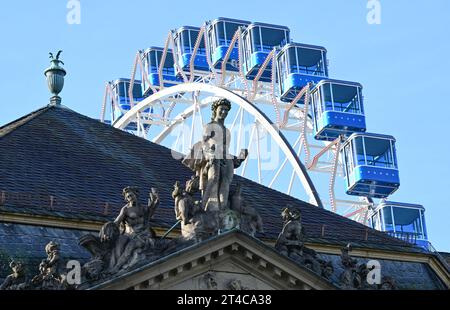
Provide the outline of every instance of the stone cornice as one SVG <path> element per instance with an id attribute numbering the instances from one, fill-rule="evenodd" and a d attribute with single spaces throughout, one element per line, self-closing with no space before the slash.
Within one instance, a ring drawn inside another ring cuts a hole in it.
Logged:
<path id="1" fill-rule="evenodd" d="M 280 255 L 266 245 L 238 232 L 232 232 L 213 239 L 206 243 L 195 245 L 161 259 L 150 264 L 111 280 L 90 288 L 91 289 L 125 289 L 129 288 L 140 289 L 163 289 L 176 282 L 186 278 L 191 277 L 206 271 L 214 264 L 226 260 L 231 260 L 249 271 L 261 280 L 268 282 L 280 289 L 338 289 L 335 285 L 318 275 L 287 258 Z"/>
<path id="2" fill-rule="evenodd" d="M 425 263 L 429 265 L 431 269 L 435 272 L 448 288 L 450 288 L 450 273 L 437 258 L 430 254 L 424 253 L 405 252 L 392 250 L 385 250 L 369 248 L 354 248 L 351 256 L 378 259 L 383 259 L 400 261 Z M 94 231 L 99 231 L 104 222 L 97 221 L 79 220 L 55 217 L 36 215 L 7 212 L 2 212 L 0 207 L 0 222 L 4 222 L 43 226 Z M 311 248 L 320 253 L 329 254 L 340 255 L 342 245 L 324 244 L 313 243 L 307 242 L 306 245 Z M 155 232 L 159 236 L 165 235 L 166 229 L 162 228 L 154 228 Z M 179 230 L 173 230 L 166 238 L 178 237 L 180 235 Z M 270 240 L 264 240 L 265 243 L 272 246 L 274 245 L 274 241 Z"/>

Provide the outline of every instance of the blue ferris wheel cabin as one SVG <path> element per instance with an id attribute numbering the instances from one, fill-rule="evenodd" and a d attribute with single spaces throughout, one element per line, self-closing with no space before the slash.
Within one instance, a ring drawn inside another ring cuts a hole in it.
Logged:
<path id="1" fill-rule="evenodd" d="M 113 94 L 114 99 L 118 106 L 112 103 L 111 114 L 111 120 L 112 124 L 119 119 L 126 113 L 131 109 L 131 101 L 128 94 L 129 88 L 131 83 L 131 79 L 120 78 L 110 83 Z M 133 85 L 133 89 L 132 93 L 133 97 L 133 101 L 135 105 L 144 99 L 142 93 L 141 81 L 135 80 Z M 137 126 L 136 122 L 132 122 L 124 129 L 130 131 L 137 131 Z M 145 113 L 153 113 L 153 108 L 149 108 L 144 110 Z M 150 125 L 144 124 L 145 129 Z"/>
<path id="2" fill-rule="evenodd" d="M 320 81 L 311 92 L 311 102 L 313 114 L 315 139 L 319 140 L 332 141 L 342 135 L 347 137 L 356 132 L 366 132 L 366 125 L 363 104 L 362 85 L 358 83 L 352 82 L 328 79 Z"/>
<path id="3" fill-rule="evenodd" d="M 222 69 L 222 63 L 230 46 L 232 40 L 235 33 L 239 27 L 246 27 L 251 23 L 247 21 L 220 17 L 207 23 L 207 32 L 208 42 L 210 50 L 208 52 L 211 58 L 212 64 L 215 69 Z M 239 69 L 238 65 L 239 55 L 238 47 L 236 42 L 229 56 L 226 66 L 226 70 L 237 72 Z"/>
<path id="4" fill-rule="evenodd" d="M 304 86 L 305 86 L 310 82 L 317 83 L 323 79 L 328 77 L 327 59 L 326 56 L 327 51 L 324 47 L 297 43 L 290 43 L 285 45 L 277 55 L 278 76 L 280 93 L 280 100 L 289 102 L 293 100 Z"/>
<path id="5" fill-rule="evenodd" d="M 190 62 L 193 54 L 196 41 L 200 32 L 200 27 L 184 26 L 176 30 L 174 37 L 175 44 L 177 52 L 176 59 L 178 65 L 183 71 L 188 72 L 190 71 Z M 206 57 L 206 50 L 204 40 L 201 40 L 200 44 L 195 56 L 194 61 L 194 71 L 206 72 L 210 72 Z M 176 72 L 177 76 L 181 75 L 181 72 Z"/>
<path id="6" fill-rule="evenodd" d="M 265 61 L 267 57 L 274 47 L 281 47 L 290 42 L 290 31 L 288 27 L 284 26 L 261 23 L 251 23 L 244 32 L 243 35 L 244 55 L 243 68 L 244 73 L 247 79 L 251 80 L 255 79 L 260 67 Z M 260 81 L 265 82 L 271 82 L 271 76 L 272 64 L 271 60 L 261 76 Z"/>
<path id="7" fill-rule="evenodd" d="M 159 47 L 150 47 L 140 56 L 144 67 L 142 74 L 142 81 L 134 81 L 132 97 L 135 104 L 152 94 L 152 87 L 158 90 L 161 82 L 167 88 L 183 82 L 181 75 L 193 73 L 195 78 L 207 76 L 213 69 L 220 70 L 225 59 L 226 53 L 231 51 L 224 70 L 235 73 L 242 70 L 246 79 L 254 81 L 262 65 L 267 60 L 267 66 L 258 81 L 271 82 L 273 78 L 279 91 L 273 94 L 278 100 L 290 103 L 309 82 L 311 86 L 310 97 L 314 139 L 321 141 L 333 141 L 339 138 L 343 141 L 340 151 L 345 173 L 346 191 L 347 195 L 384 199 L 371 214 L 368 226 L 388 233 L 396 237 L 425 247 L 427 240 L 423 206 L 383 201 L 399 188 L 400 183 L 394 136 L 366 133 L 366 121 L 361 84 L 329 78 L 327 55 L 327 50 L 321 46 L 291 42 L 289 28 L 285 26 L 220 17 L 204 23 L 205 30 L 193 62 L 194 66 L 191 71 L 190 64 L 201 27 L 185 26 L 171 32 L 175 45 L 173 51 L 167 49 L 165 62 L 160 66 L 164 50 Z M 132 108 L 129 96 L 130 79 L 119 79 L 109 83 L 112 93 L 110 93 L 111 121 L 115 122 Z M 237 29 L 242 29 L 242 46 L 239 52 L 237 42 L 230 48 L 231 42 Z M 125 130 L 137 130 L 137 122 L 130 122 Z M 275 50 L 275 63 L 266 57 Z M 163 82 L 159 80 L 158 70 L 161 66 Z M 152 114 L 154 108 L 147 108 L 144 112 Z M 144 129 L 148 128 L 149 124 L 144 124 Z M 275 76 L 271 75 L 275 68 Z M 305 103 L 301 99 L 298 104 Z M 208 64 L 210 59 L 211 71 Z"/>
<path id="8" fill-rule="evenodd" d="M 144 67 L 145 72 L 141 74 L 146 74 L 151 86 L 158 87 L 160 86 L 159 76 L 158 72 L 164 50 L 163 48 L 157 47 L 150 47 L 144 52 L 142 56 L 142 60 Z M 174 57 L 173 53 L 169 49 L 166 53 L 166 57 L 162 69 L 163 82 L 164 87 L 169 87 L 175 85 L 182 80 L 175 75 Z M 151 95 L 151 90 L 150 85 L 147 85 L 146 79 L 142 78 L 142 89 L 144 96 Z"/>
<path id="9" fill-rule="evenodd" d="M 128 91 L 130 86 L 131 80 L 129 79 L 121 78 L 114 81 L 110 82 L 111 87 L 116 103 L 117 101 L 118 106 L 112 105 L 112 120 L 113 122 L 118 119 L 131 109 L 131 102 Z M 141 81 L 135 79 L 133 89 L 133 100 L 136 104 L 143 99 L 141 84 Z"/>
<path id="10" fill-rule="evenodd" d="M 344 167 L 346 179 L 346 190 L 347 194 L 375 198 L 386 198 L 398 189 L 400 184 L 395 145 L 395 138 L 391 136 L 371 133 L 353 133 L 345 142 L 342 149 L 344 162 Z"/>
<path id="11" fill-rule="evenodd" d="M 427 231 L 425 221 L 425 208 L 421 205 L 386 201 L 382 201 L 369 215 L 368 226 L 387 233 L 392 236 L 417 245 L 427 250 L 429 249 L 429 245 Z"/>

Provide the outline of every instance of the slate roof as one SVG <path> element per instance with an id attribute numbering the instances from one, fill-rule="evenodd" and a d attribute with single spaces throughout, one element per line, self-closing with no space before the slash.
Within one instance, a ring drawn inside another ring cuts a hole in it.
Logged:
<path id="1" fill-rule="evenodd" d="M 21 261 L 26 266 L 28 275 L 32 276 L 38 273 L 38 266 L 41 261 L 47 257 L 45 250 L 45 245 L 51 241 L 56 241 L 59 245 L 63 259 L 75 259 L 85 263 L 90 257 L 88 251 L 78 245 L 78 238 L 88 233 L 87 231 L 72 229 L 55 228 L 31 225 L 7 223 L 0 223 L 0 283 L 11 271 L 8 264 L 13 260 Z"/>
<path id="2" fill-rule="evenodd" d="M 175 219 L 171 194 L 175 181 L 185 182 L 191 175 L 191 171 L 171 156 L 171 150 L 112 127 L 73 111 L 63 106 L 47 106 L 0 128 L 0 212 L 10 212 L 47 215 L 65 218 L 95 220 L 103 222 L 113 219 L 124 202 L 121 194 L 123 187 L 131 185 L 139 186 L 141 190 L 141 200 L 145 200 L 150 188 L 155 186 L 159 190 L 161 203 L 153 218 L 154 226 L 169 228 L 175 223 Z M 235 176 L 233 183 L 241 182 L 244 198 L 259 211 L 263 219 L 265 232 L 257 237 L 275 240 L 282 227 L 280 210 L 289 203 L 301 209 L 307 236 L 312 240 L 341 243 L 354 242 L 362 245 L 385 248 L 394 247 L 409 251 L 420 251 L 419 249 L 379 231 L 373 230 L 361 224 L 238 176 Z M 320 234 L 325 224 L 325 236 Z"/>

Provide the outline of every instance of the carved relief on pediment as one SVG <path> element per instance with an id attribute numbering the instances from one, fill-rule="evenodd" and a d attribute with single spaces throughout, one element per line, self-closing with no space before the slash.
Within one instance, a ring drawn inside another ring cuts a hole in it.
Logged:
<path id="1" fill-rule="evenodd" d="M 265 282 L 249 274 L 224 272 L 225 271 L 209 271 L 207 272 L 189 279 L 187 279 L 168 288 L 169 289 L 182 290 L 186 289 L 211 290 L 270 290 L 276 288 Z"/>

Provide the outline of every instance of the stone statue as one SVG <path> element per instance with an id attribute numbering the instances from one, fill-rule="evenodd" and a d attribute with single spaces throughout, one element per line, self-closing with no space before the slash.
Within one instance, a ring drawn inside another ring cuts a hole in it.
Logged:
<path id="1" fill-rule="evenodd" d="M 59 245 L 56 242 L 52 241 L 45 246 L 45 250 L 47 255 L 46 259 L 42 260 L 39 266 L 39 274 L 32 278 L 31 283 L 33 289 L 42 290 L 60 290 L 65 289 L 65 278 L 60 272 L 62 269 L 62 261 L 60 255 Z"/>
<path id="2" fill-rule="evenodd" d="M 230 290 L 249 290 L 249 288 L 244 286 L 243 286 L 241 281 L 237 279 L 233 279 L 228 283 L 227 288 Z"/>
<path id="3" fill-rule="evenodd" d="M 194 176 L 189 180 L 187 180 L 185 190 L 181 187 L 178 181 L 175 183 L 172 195 L 175 201 L 175 211 L 176 219 L 181 222 L 181 232 L 184 240 L 194 240 L 197 242 L 204 240 L 213 235 L 217 229 L 216 218 L 201 208 L 200 201 L 196 201 L 194 198 L 194 194 L 198 191 L 198 177 Z"/>
<path id="4" fill-rule="evenodd" d="M 8 275 L 6 279 L 4 281 L 0 286 L 0 290 L 21 290 L 26 289 L 27 285 L 27 280 L 25 272 L 25 268 L 21 262 L 12 261 L 9 265 L 9 266 L 13 272 L 12 274 Z"/>
<path id="5" fill-rule="evenodd" d="M 225 210 L 221 211 L 220 216 L 220 228 L 219 232 L 221 233 L 234 229 L 240 229 L 241 227 L 241 222 L 239 214 L 235 211 L 231 209 L 227 208 Z"/>
<path id="6" fill-rule="evenodd" d="M 295 260 L 301 260 L 303 255 L 304 239 L 304 230 L 301 223 L 301 215 L 300 210 L 296 209 L 291 209 L 290 206 L 283 209 L 281 215 L 283 219 L 284 223 L 283 228 L 276 241 L 275 248 L 283 255 L 290 257 Z"/>
<path id="7" fill-rule="evenodd" d="M 149 195 L 148 204 L 145 206 L 141 205 L 139 201 L 139 190 L 135 187 L 128 186 L 123 189 L 123 195 L 127 203 L 121 210 L 114 222 L 117 225 L 122 229 L 121 234 L 128 236 L 128 241 L 124 248 L 123 252 L 115 266 L 115 270 L 119 270 L 123 267 L 127 268 L 135 263 L 141 256 L 142 252 L 154 246 L 155 244 L 155 234 L 150 225 L 150 221 L 159 203 L 159 196 L 156 189 L 152 188 Z"/>
<path id="8" fill-rule="evenodd" d="M 381 285 L 380 283 L 379 288 L 381 290 L 396 290 L 398 289 L 396 285 L 395 281 L 392 277 L 386 276 L 384 276 L 381 281 Z"/>
<path id="9" fill-rule="evenodd" d="M 349 243 L 347 246 L 341 249 L 341 261 L 343 266 L 347 268 L 356 268 L 357 262 L 357 260 L 352 258 L 349 254 L 352 250 L 352 245 Z"/>
<path id="10" fill-rule="evenodd" d="M 231 196 L 230 203 L 230 209 L 236 213 L 239 220 L 239 228 L 243 231 L 254 237 L 257 232 L 261 233 L 264 232 L 262 219 L 258 212 L 245 201 L 242 196 L 242 191 L 241 184 L 237 184 L 237 186 L 234 192 Z"/>
<path id="11" fill-rule="evenodd" d="M 284 208 L 281 213 L 284 223 L 282 231 L 279 235 L 274 248 L 279 251 L 283 255 L 287 256 L 315 272 L 320 275 L 324 275 L 324 266 L 329 263 L 318 258 L 316 251 L 305 246 L 304 247 L 305 231 L 301 221 L 301 213 L 299 209 L 294 209 L 292 206 L 288 205 L 288 207 Z"/>
<path id="12" fill-rule="evenodd" d="M 344 289 L 376 289 L 376 286 L 370 285 L 367 281 L 367 276 L 370 271 L 367 266 L 367 264 L 363 263 L 358 265 L 358 260 L 351 257 L 349 253 L 352 251 L 352 245 L 349 243 L 347 246 L 341 249 L 341 264 L 343 265 L 344 269 L 339 278 L 340 282 L 340 286 Z"/>
<path id="13" fill-rule="evenodd" d="M 322 266 L 322 276 L 327 279 L 331 279 L 332 276 L 334 272 L 334 268 L 332 262 L 330 261 L 327 262 L 322 260 L 321 262 Z"/>
<path id="14" fill-rule="evenodd" d="M 217 290 L 218 288 L 218 286 L 216 278 L 216 274 L 213 272 L 207 272 L 207 273 L 203 275 L 200 279 L 199 287 L 202 289 L 211 290 Z"/>
<path id="15" fill-rule="evenodd" d="M 191 179 L 186 182 L 185 190 L 181 187 L 178 181 L 174 184 L 174 191 L 172 192 L 172 196 L 175 201 L 175 211 L 176 219 L 181 221 L 182 227 L 188 225 L 192 223 L 195 215 L 201 211 L 201 209 L 198 202 L 194 200 L 193 196 L 198 190 L 198 177 L 193 176 Z"/>
<path id="16" fill-rule="evenodd" d="M 243 149 L 238 157 L 229 154 L 230 137 L 231 137 L 230 131 L 225 127 L 224 122 L 231 107 L 231 103 L 226 99 L 222 98 L 212 103 L 212 121 L 203 127 L 203 137 L 202 141 L 196 143 L 188 156 L 183 159 L 183 164 L 193 170 L 199 178 L 199 188 L 202 192 L 202 206 L 204 210 L 214 212 L 226 207 L 228 203 L 229 189 L 234 173 L 234 169 L 239 167 L 246 158 L 248 154 L 247 150 Z"/>
<path id="17" fill-rule="evenodd" d="M 114 274 L 122 270 L 128 269 L 140 261 L 144 259 L 154 251 L 156 246 L 156 236 L 151 227 L 150 222 L 155 210 L 159 204 L 159 196 L 157 190 L 153 188 L 151 189 L 147 205 L 141 205 L 139 201 L 139 192 L 138 188 L 129 186 L 124 188 L 122 193 L 127 204 L 121 210 L 114 222 L 108 222 L 104 224 L 100 231 L 98 237 L 91 234 L 80 237 L 79 244 L 88 250 L 93 255 L 92 259 L 83 266 L 83 271 L 84 275 L 87 280 L 97 280 L 103 276 L 110 274 Z"/>

